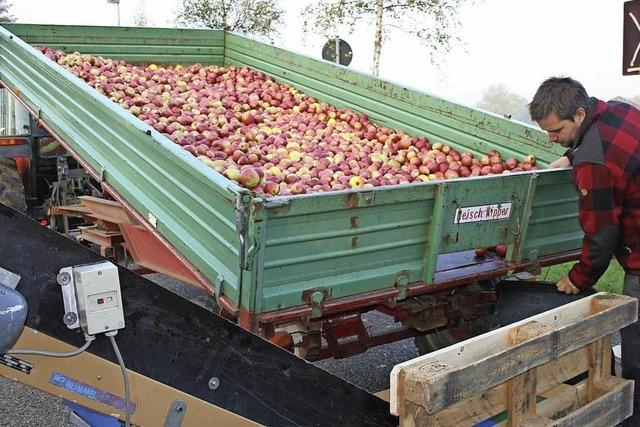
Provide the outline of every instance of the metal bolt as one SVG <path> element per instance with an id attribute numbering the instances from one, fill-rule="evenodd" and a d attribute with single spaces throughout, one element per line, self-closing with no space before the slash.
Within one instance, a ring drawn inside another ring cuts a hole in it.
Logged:
<path id="1" fill-rule="evenodd" d="M 63 317 L 63 323 L 66 325 L 71 325 L 77 322 L 77 317 L 76 313 L 72 312 L 67 312 Z"/>
<path id="2" fill-rule="evenodd" d="M 57 283 L 62 286 L 68 285 L 71 281 L 71 275 L 67 272 L 62 272 L 64 273 L 59 273 L 57 276 Z"/>
<path id="3" fill-rule="evenodd" d="M 98 273 L 98 275 L 102 275 L 102 271 L 98 271 L 97 275 Z"/>
<path id="4" fill-rule="evenodd" d="M 217 377 L 213 377 L 209 380 L 208 385 L 208 386 L 211 390 L 215 390 L 219 387 L 220 383 L 219 379 Z"/>
<path id="5" fill-rule="evenodd" d="M 97 375 L 96 378 L 96 380 L 100 381 L 102 378 L 102 376 L 101 375 Z"/>
<path id="6" fill-rule="evenodd" d="M 316 291 L 311 294 L 311 302 L 315 304 L 318 304 L 322 302 L 324 298 L 324 294 L 320 291 Z"/>

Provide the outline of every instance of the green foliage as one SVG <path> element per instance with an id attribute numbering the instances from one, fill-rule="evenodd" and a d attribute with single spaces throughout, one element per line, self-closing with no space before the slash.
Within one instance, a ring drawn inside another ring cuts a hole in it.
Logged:
<path id="1" fill-rule="evenodd" d="M 616 260 L 613 259 L 609 267 L 597 283 L 595 288 L 600 291 L 605 291 L 617 293 L 622 293 L 624 275 L 624 271 L 620 265 Z M 556 265 L 550 267 L 544 268 L 539 278 L 545 281 L 556 282 L 568 273 L 571 268 L 575 263 L 572 262 L 568 263 Z"/>
<path id="2" fill-rule="evenodd" d="M 146 0 L 139 0 L 137 9 L 134 16 L 134 25 L 138 27 L 146 27 L 152 24 L 148 17 L 146 13 Z"/>
<path id="3" fill-rule="evenodd" d="M 284 13 L 275 0 L 183 0 L 175 23 L 181 25 L 204 28 L 220 29 L 241 34 L 265 37 L 270 37 L 277 33 L 277 26 Z"/>
<path id="4" fill-rule="evenodd" d="M 7 0 L 0 0 L 0 23 L 4 23 L 15 22 L 15 17 L 13 17 L 9 12 L 10 7 L 11 9 L 12 4 L 8 3 Z"/>
<path id="5" fill-rule="evenodd" d="M 458 10 L 464 3 L 468 3 L 473 0 L 382 0 L 382 37 L 384 41 L 389 37 L 389 28 L 394 28 L 416 36 L 429 51 L 430 58 L 435 64 L 441 59 L 442 55 L 450 51 L 454 41 L 461 41 L 457 34 L 461 24 L 458 18 Z M 324 0 L 308 5 L 303 11 L 302 15 L 305 33 L 312 32 L 326 36 L 332 36 L 338 29 L 346 27 L 351 34 L 355 29 L 355 24 L 363 19 L 375 25 L 376 7 L 376 0 Z"/>
<path id="6" fill-rule="evenodd" d="M 503 84 L 489 86 L 483 93 L 482 100 L 475 105 L 478 107 L 502 115 L 509 115 L 514 119 L 527 123 L 531 123 L 530 116 L 527 105 L 527 99 L 512 92 Z"/>

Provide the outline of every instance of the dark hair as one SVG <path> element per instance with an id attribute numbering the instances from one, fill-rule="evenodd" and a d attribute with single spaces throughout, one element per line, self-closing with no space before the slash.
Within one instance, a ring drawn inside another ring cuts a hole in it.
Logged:
<path id="1" fill-rule="evenodd" d="M 579 108 L 584 108 L 587 112 L 590 98 L 582 84 L 568 77 L 551 77 L 541 84 L 529 106 L 529 110 L 532 120 L 537 121 L 545 118 L 554 113 L 562 120 L 573 120 L 576 112 Z"/>

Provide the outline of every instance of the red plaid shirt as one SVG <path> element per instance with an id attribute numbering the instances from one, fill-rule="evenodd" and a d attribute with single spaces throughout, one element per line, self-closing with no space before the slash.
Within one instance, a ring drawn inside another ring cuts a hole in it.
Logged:
<path id="1" fill-rule="evenodd" d="M 572 283 L 581 289 L 594 285 L 605 271 L 614 254 L 627 273 L 640 275 L 640 110 L 628 104 L 615 101 L 605 102 L 594 99 L 595 109 L 591 111 L 585 131 L 568 156 L 573 166 L 573 176 L 579 195 L 579 219 L 584 232 L 583 247 L 579 262 L 570 270 L 569 277 Z"/>

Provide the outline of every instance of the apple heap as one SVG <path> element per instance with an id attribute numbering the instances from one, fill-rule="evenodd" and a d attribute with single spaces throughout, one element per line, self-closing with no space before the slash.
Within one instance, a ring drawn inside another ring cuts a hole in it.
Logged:
<path id="1" fill-rule="evenodd" d="M 479 248 L 475 249 L 475 256 L 478 258 L 484 258 L 489 252 L 493 252 L 499 257 L 503 258 L 507 255 L 508 246 L 503 244 L 487 248 Z"/>
<path id="2" fill-rule="evenodd" d="M 321 102 L 286 84 L 281 84 L 260 72 L 244 67 L 224 67 L 196 64 L 188 66 L 139 66 L 116 60 L 76 52 L 68 54 L 63 51 L 42 47 L 41 52 L 171 140 L 213 169 L 239 184 L 265 197 L 365 188 L 533 170 L 538 169 L 534 156 L 526 156 L 522 161 L 512 158 L 504 160 L 495 149 L 479 158 L 468 152 L 461 152 L 440 142 L 432 143 L 425 136 L 411 136 L 402 131 L 374 124 L 366 115 Z"/>

